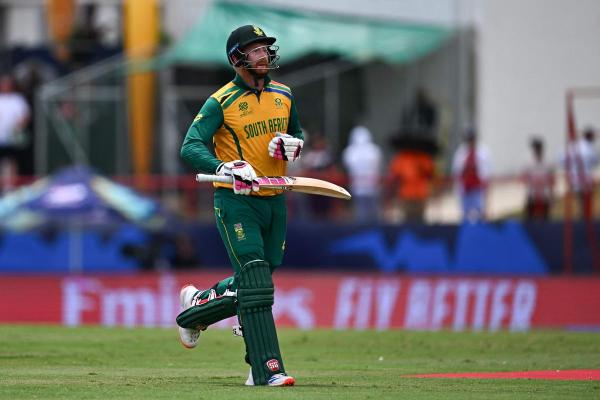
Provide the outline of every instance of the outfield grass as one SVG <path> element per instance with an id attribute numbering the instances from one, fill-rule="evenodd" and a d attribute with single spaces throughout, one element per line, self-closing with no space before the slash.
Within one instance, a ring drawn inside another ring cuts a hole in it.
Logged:
<path id="1" fill-rule="evenodd" d="M 224 396 L 229 400 L 248 399 L 481 399 L 600 399 L 600 381 L 487 380 L 402 378 L 402 374 L 448 372 L 536 370 L 551 369 L 600 369 L 600 334 L 551 331 L 513 334 L 507 333 L 489 333 L 337 331 L 325 330 L 310 331 L 280 330 L 280 340 L 288 372 L 297 378 L 297 386 L 289 388 L 243 387 L 249 369 L 243 361 L 243 340 L 223 330 L 210 330 L 204 333 L 198 348 L 191 350 L 182 349 L 175 329 L 71 328 L 39 326 L 0 326 L 0 399 L 209 399 Z"/>

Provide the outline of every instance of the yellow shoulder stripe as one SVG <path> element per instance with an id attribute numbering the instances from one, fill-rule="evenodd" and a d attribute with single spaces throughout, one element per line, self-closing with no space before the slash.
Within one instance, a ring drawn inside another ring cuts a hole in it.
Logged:
<path id="1" fill-rule="evenodd" d="M 235 91 L 240 90 L 240 88 L 231 82 L 230 83 L 226 85 L 213 94 L 211 97 L 214 97 L 217 101 L 221 102 L 221 99 L 225 96 Z"/>

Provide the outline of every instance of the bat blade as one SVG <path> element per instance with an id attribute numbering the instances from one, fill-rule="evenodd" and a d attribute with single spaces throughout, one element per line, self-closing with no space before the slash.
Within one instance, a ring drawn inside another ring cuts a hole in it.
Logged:
<path id="1" fill-rule="evenodd" d="M 297 192 L 339 198 L 347 200 L 351 199 L 351 195 L 347 190 L 340 186 L 324 180 L 314 178 L 302 177 L 283 176 L 281 177 L 263 177 L 257 178 L 261 187 L 277 189 L 282 189 Z"/>
<path id="2" fill-rule="evenodd" d="M 255 179 L 259 182 L 260 190 L 284 190 L 303 193 L 326 196 L 348 200 L 352 197 L 350 193 L 342 187 L 324 180 L 314 178 L 286 176 L 266 176 Z M 198 182 L 213 182 L 232 183 L 232 178 L 228 176 L 222 176 L 199 174 L 195 176 Z"/>

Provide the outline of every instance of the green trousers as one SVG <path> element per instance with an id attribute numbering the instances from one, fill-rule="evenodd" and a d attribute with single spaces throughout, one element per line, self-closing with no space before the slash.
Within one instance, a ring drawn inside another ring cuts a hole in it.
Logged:
<path id="1" fill-rule="evenodd" d="M 214 207 L 217 226 L 228 253 L 234 272 L 235 280 L 232 276 L 221 281 L 213 286 L 218 296 L 228 288 L 243 291 L 238 293 L 239 304 L 238 309 L 238 319 L 244 327 L 244 339 L 246 346 L 246 362 L 251 365 L 255 384 L 265 384 L 271 374 L 285 371 L 279 348 L 276 330 L 271 312 L 271 306 L 256 306 L 252 303 L 262 299 L 268 281 L 272 281 L 268 275 L 281 265 L 285 248 L 286 223 L 287 213 L 284 195 L 264 197 L 236 195 L 230 189 L 216 189 L 214 197 Z M 256 265 L 268 265 L 267 277 L 256 278 L 261 274 Z M 277 372 L 268 368 L 273 362 L 278 366 Z M 271 289 L 271 303 L 273 294 Z M 248 296 L 241 296 L 247 292 Z"/>
<path id="2" fill-rule="evenodd" d="M 214 208 L 217 227 L 228 253 L 234 273 L 238 273 L 243 265 L 254 260 L 263 260 L 268 263 L 272 273 L 282 262 L 285 245 L 286 226 L 287 213 L 284 195 L 264 197 L 237 195 L 230 189 L 219 188 L 214 193 Z M 226 289 L 235 290 L 233 276 L 220 280 L 212 287 L 220 297 Z M 208 289 L 199 297 L 206 298 L 209 294 Z"/>
<path id="3" fill-rule="evenodd" d="M 285 246 L 286 224 L 287 213 L 284 194 L 266 197 L 235 195 L 232 190 L 220 188 L 215 191 L 214 200 L 214 208 L 217 227 L 226 248 L 235 273 L 239 272 L 242 266 L 252 261 L 263 260 L 270 265 L 271 272 L 282 263 Z"/>

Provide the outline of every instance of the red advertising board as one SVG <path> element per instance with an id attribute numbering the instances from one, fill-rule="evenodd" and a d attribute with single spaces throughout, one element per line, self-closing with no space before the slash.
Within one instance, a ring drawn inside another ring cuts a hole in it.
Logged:
<path id="1" fill-rule="evenodd" d="M 600 278 L 580 278 L 412 277 L 397 275 L 278 272 L 275 277 L 276 291 L 274 314 L 278 325 L 304 328 L 331 327 L 341 329 L 498 330 L 526 330 L 539 327 L 600 328 Z M 60 276 L 46 277 L 20 276 L 0 278 L 0 323 L 47 323 L 74 326 L 85 324 L 99 324 L 107 326 L 174 326 L 175 317 L 179 311 L 178 294 L 181 285 L 191 282 L 205 289 L 225 276 L 219 273 L 196 273 L 192 274 L 153 274 L 118 276 Z M 231 320 L 218 324 L 224 327 L 233 324 Z"/>

